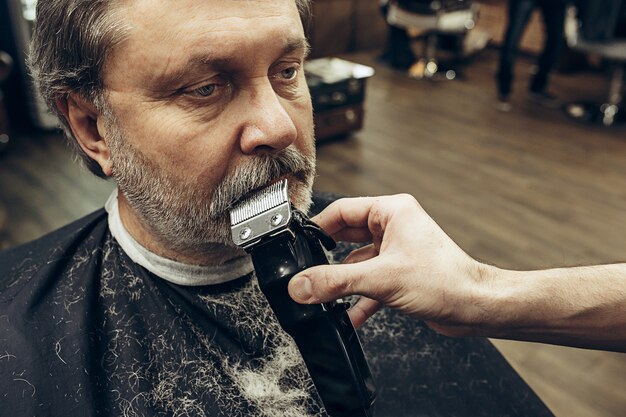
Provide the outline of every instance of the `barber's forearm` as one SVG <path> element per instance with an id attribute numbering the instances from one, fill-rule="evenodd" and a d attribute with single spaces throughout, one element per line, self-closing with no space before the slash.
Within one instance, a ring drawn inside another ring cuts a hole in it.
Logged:
<path id="1" fill-rule="evenodd" d="M 478 324 L 484 336 L 499 338 L 555 343 L 581 347 L 626 351 L 626 264 L 609 265 L 530 271 L 514 271 L 499 269 L 494 267 L 490 269 L 489 287 L 492 298 L 489 311 L 491 317 L 478 318 L 484 322 Z"/>

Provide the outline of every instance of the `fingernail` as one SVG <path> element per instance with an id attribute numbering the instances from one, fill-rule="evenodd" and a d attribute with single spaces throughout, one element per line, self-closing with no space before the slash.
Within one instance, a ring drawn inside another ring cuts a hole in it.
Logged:
<path id="1" fill-rule="evenodd" d="M 297 299 L 303 302 L 309 302 L 312 295 L 312 287 L 310 279 L 301 277 L 302 278 L 295 278 L 292 282 L 292 286 L 291 284 L 293 294 L 297 297 Z"/>

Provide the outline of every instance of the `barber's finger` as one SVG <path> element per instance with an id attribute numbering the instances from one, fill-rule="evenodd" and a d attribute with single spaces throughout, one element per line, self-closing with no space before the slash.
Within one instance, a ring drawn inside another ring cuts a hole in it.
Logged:
<path id="1" fill-rule="evenodd" d="M 348 312 L 348 314 L 352 323 L 355 328 L 361 327 L 367 320 L 379 310 L 382 305 L 381 303 L 375 300 L 365 297 L 361 297 L 357 303 L 353 306 L 352 306 Z"/>
<path id="2" fill-rule="evenodd" d="M 371 244 L 366 246 L 356 249 L 349 254 L 343 261 L 344 264 L 349 264 L 361 262 L 368 260 L 378 255 L 378 250 L 374 247 L 375 246 Z"/>
<path id="3" fill-rule="evenodd" d="M 321 265 L 312 267 L 298 274 L 290 280 L 288 288 L 290 296 L 297 302 L 304 304 L 313 304 L 332 301 L 345 296 L 356 294 L 372 297 L 371 290 L 374 286 L 368 283 L 365 276 L 370 269 L 367 265 L 368 261 L 353 264 L 331 265 Z"/>
<path id="4" fill-rule="evenodd" d="M 371 232 L 367 227 L 359 228 L 354 228 L 348 227 L 330 235 L 336 241 L 348 242 L 363 243 L 370 242 L 374 239 Z"/>
<path id="5" fill-rule="evenodd" d="M 369 213 L 373 204 L 377 201 L 378 197 L 360 197 L 356 198 L 342 198 L 332 203 L 319 214 L 312 219 L 316 223 L 323 229 L 332 236 L 344 229 L 350 228 L 354 228 L 358 229 L 363 228 L 367 229 Z"/>

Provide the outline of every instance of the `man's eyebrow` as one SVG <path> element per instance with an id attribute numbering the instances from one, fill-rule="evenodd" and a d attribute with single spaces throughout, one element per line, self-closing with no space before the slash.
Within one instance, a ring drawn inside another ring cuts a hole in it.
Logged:
<path id="1" fill-rule="evenodd" d="M 193 57 L 188 61 L 187 66 L 198 66 L 215 68 L 219 69 L 229 67 L 236 58 L 235 55 L 217 58 L 205 55 L 199 55 L 201 56 Z M 291 38 L 286 41 L 284 46 L 281 51 L 280 57 L 299 51 L 302 51 L 304 59 L 310 52 L 310 46 L 306 38 Z"/>
<path id="2" fill-rule="evenodd" d="M 167 68 L 154 77 L 152 83 L 155 92 L 166 92 L 176 90 L 186 75 L 190 73 L 228 67 L 234 59 L 234 57 L 229 57 L 211 58 L 205 54 L 193 56 L 186 61 L 185 64 L 173 70 Z"/>
<path id="3" fill-rule="evenodd" d="M 283 56 L 296 51 L 302 50 L 305 58 L 307 57 L 311 49 L 309 44 L 306 38 L 295 38 L 288 40 L 283 50 Z"/>
<path id="4" fill-rule="evenodd" d="M 217 70 L 231 67 L 236 58 L 235 56 L 226 56 L 216 57 L 209 54 L 199 54 L 188 59 L 185 65 L 173 71 L 164 71 L 155 77 L 154 84 L 159 90 L 174 90 L 177 86 L 185 74 L 195 71 Z M 287 40 L 281 51 L 281 57 L 298 51 L 302 51 L 303 58 L 306 58 L 310 52 L 310 46 L 306 38 L 293 38 Z"/>

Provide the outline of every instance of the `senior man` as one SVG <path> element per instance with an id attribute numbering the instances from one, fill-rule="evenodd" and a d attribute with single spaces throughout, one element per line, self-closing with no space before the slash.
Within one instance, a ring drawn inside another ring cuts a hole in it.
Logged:
<path id="1" fill-rule="evenodd" d="M 293 341 L 282 331 L 257 286 L 249 258 L 230 243 L 227 207 L 244 195 L 281 178 L 289 178 L 292 202 L 301 210 L 309 209 L 314 171 L 314 145 L 311 103 L 302 68 L 308 49 L 302 22 L 307 20 L 310 6 L 306 0 L 39 0 L 30 64 L 39 88 L 90 170 L 101 177 L 112 177 L 118 186 L 106 207 L 36 241 L 0 254 L 0 410 L 10 416 L 54 415 L 63 416 L 326 416 Z M 378 385 L 377 416 L 434 416 L 551 415 L 544 406 L 485 339 L 448 339 L 389 310 L 370 320 L 362 330 L 363 343 Z M 351 248 L 344 246 L 334 257 L 341 258 Z M 318 210 L 329 201 L 317 198 Z"/>

